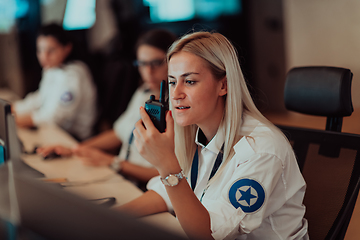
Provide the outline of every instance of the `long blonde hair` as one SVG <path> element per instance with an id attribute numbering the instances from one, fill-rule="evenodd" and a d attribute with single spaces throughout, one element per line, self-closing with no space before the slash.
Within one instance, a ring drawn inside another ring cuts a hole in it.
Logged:
<path id="1" fill-rule="evenodd" d="M 196 32 L 184 36 L 178 40 L 169 48 L 167 56 L 168 63 L 173 55 L 181 51 L 189 52 L 203 59 L 207 62 L 208 66 L 215 78 L 220 81 L 226 76 L 227 82 L 227 93 L 225 97 L 225 109 L 221 127 L 225 127 L 225 145 L 224 149 L 223 162 L 219 170 L 216 175 L 219 175 L 224 167 L 234 154 L 233 146 L 238 142 L 240 138 L 239 134 L 242 123 L 242 116 L 245 111 L 250 115 L 272 128 L 277 128 L 272 124 L 259 112 L 254 103 L 249 92 L 238 61 L 237 52 L 229 40 L 219 33 L 207 32 Z M 184 127 L 178 125 L 175 120 L 175 152 L 181 166 L 186 174 L 190 169 L 193 158 L 196 148 L 194 141 L 197 128 L 196 124 Z"/>

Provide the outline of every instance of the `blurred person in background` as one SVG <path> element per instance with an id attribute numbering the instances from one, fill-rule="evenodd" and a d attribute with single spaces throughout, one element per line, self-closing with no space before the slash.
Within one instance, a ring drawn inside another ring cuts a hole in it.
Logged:
<path id="1" fill-rule="evenodd" d="M 74 59 L 73 52 L 73 44 L 67 32 L 60 26 L 56 24 L 50 24 L 44 26 L 39 30 L 37 40 L 37 57 L 40 64 L 43 69 L 42 78 L 37 91 L 30 93 L 22 100 L 18 101 L 13 104 L 13 111 L 16 116 L 16 122 L 19 127 L 34 127 L 43 124 L 56 124 L 79 140 L 83 140 L 91 136 L 96 117 L 96 112 L 97 92 L 90 72 L 85 63 Z"/>
<path id="2" fill-rule="evenodd" d="M 51 146 L 40 148 L 36 151 L 44 157 L 53 152 L 63 156 L 70 156 L 74 154 L 79 157 L 85 165 L 98 166 L 109 166 L 114 170 L 134 181 L 138 183 L 145 183 L 153 177 L 158 175 L 158 171 L 147 161 L 140 155 L 133 143 L 133 134 L 134 125 L 140 118 L 139 107 L 144 105 L 151 95 L 154 95 L 157 100 L 160 94 L 160 87 L 161 81 L 167 79 L 167 72 L 166 53 L 169 46 L 176 40 L 176 36 L 172 33 L 166 30 L 160 29 L 153 29 L 140 36 L 136 44 L 136 52 L 137 60 L 135 64 L 138 68 L 143 83 L 135 92 L 126 110 L 115 122 L 112 129 L 104 132 L 79 144 L 73 149 L 62 146 Z M 106 152 L 117 148 L 121 146 L 120 154 L 117 157 Z"/>

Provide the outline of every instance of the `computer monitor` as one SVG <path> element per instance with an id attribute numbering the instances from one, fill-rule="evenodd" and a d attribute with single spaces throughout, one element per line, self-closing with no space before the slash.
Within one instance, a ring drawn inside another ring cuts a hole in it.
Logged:
<path id="1" fill-rule="evenodd" d="M 7 121 L 7 116 L 10 115 L 11 115 L 11 108 L 10 104 L 6 101 L 2 99 L 0 99 L 0 165 L 4 164 L 4 162 L 8 160 L 7 148 L 8 144 Z"/>
<path id="2" fill-rule="evenodd" d="M 26 164 L 21 158 L 21 153 L 22 153 L 20 141 L 17 134 L 17 129 L 14 116 L 11 114 L 7 114 L 6 118 L 7 126 L 7 132 L 8 138 L 7 142 L 8 142 L 7 146 L 7 150 L 8 158 L 13 162 L 14 172 L 25 174 L 31 176 L 35 178 L 40 178 L 44 177 L 44 174 Z"/>
<path id="3" fill-rule="evenodd" d="M 0 239 L 8 240 L 12 240 L 14 238 L 10 238 L 12 231 L 13 233 L 11 226 L 12 226 L 11 221 L 12 217 L 11 212 L 12 214 L 10 201 L 9 180 L 8 167 L 9 161 L 5 162 L 0 168 Z"/>
<path id="4" fill-rule="evenodd" d="M 83 239 L 92 240 L 105 239 L 109 240 L 114 239 L 170 239 L 179 240 L 184 238 L 178 235 L 150 225 L 124 214 L 90 202 L 68 192 L 50 183 L 45 183 L 39 180 L 20 175 L 14 173 L 14 179 L 21 221 L 20 226 L 46 239 L 57 239 L 61 240 L 66 239 Z"/>

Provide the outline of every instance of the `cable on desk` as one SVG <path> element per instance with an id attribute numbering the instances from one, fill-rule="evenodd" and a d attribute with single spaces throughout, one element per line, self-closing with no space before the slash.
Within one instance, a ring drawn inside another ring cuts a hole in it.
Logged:
<path id="1" fill-rule="evenodd" d="M 112 177 L 117 175 L 117 173 L 113 173 L 111 174 L 101 178 L 87 181 L 73 181 L 60 183 L 61 186 L 66 187 L 81 186 L 90 184 L 103 182 L 108 180 L 112 178 Z"/>

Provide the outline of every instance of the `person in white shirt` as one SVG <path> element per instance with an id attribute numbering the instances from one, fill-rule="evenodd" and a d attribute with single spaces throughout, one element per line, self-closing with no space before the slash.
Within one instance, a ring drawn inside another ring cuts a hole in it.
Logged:
<path id="1" fill-rule="evenodd" d="M 94 137 L 82 142 L 74 149 L 67 148 L 63 146 L 51 146 L 39 148 L 37 152 L 42 155 L 45 156 L 52 152 L 65 156 L 69 156 L 74 154 L 80 157 L 84 164 L 94 166 L 109 166 L 123 175 L 128 177 L 138 183 L 145 183 L 154 176 L 158 175 L 158 171 L 147 161 L 139 154 L 133 142 L 132 132 L 134 128 L 134 124 L 140 119 L 139 107 L 144 105 L 151 95 L 154 95 L 157 100 L 160 94 L 160 85 L 161 81 L 167 79 L 167 75 L 166 52 L 170 45 L 176 40 L 176 36 L 172 33 L 163 29 L 154 29 L 147 32 L 140 37 L 136 45 L 137 60 L 136 62 L 143 84 L 136 91 L 130 101 L 125 112 L 117 119 L 113 126 L 113 129 L 106 131 Z M 121 146 L 120 152 L 117 157 L 107 152 L 117 148 Z"/>
<path id="2" fill-rule="evenodd" d="M 39 62 L 43 69 L 42 78 L 37 91 L 30 93 L 22 100 L 15 102 L 13 106 L 13 110 L 16 115 L 16 122 L 19 127 L 31 127 L 43 124 L 56 124 L 76 138 L 82 140 L 91 136 L 97 112 L 96 107 L 97 95 L 97 91 L 93 81 L 92 76 L 88 68 L 83 62 L 79 61 L 70 60 L 72 49 L 72 43 L 66 32 L 58 24 L 52 24 L 41 27 L 37 39 L 37 55 Z"/>
<path id="3" fill-rule="evenodd" d="M 151 163 L 161 174 L 148 182 L 148 191 L 138 198 L 116 209 L 141 216 L 167 211 L 173 211 L 189 239 L 308 239 L 307 222 L 304 218 L 305 208 L 303 201 L 306 185 L 297 164 L 295 156 L 290 144 L 281 131 L 264 117 L 258 110 L 252 100 L 242 73 L 234 46 L 220 33 L 199 32 L 186 35 L 172 45 L 167 54 L 171 108 L 166 117 L 167 130 L 161 134 L 154 126 L 144 108 L 139 109 L 142 119 L 137 122 L 134 129 L 135 144 L 141 155 Z"/>

